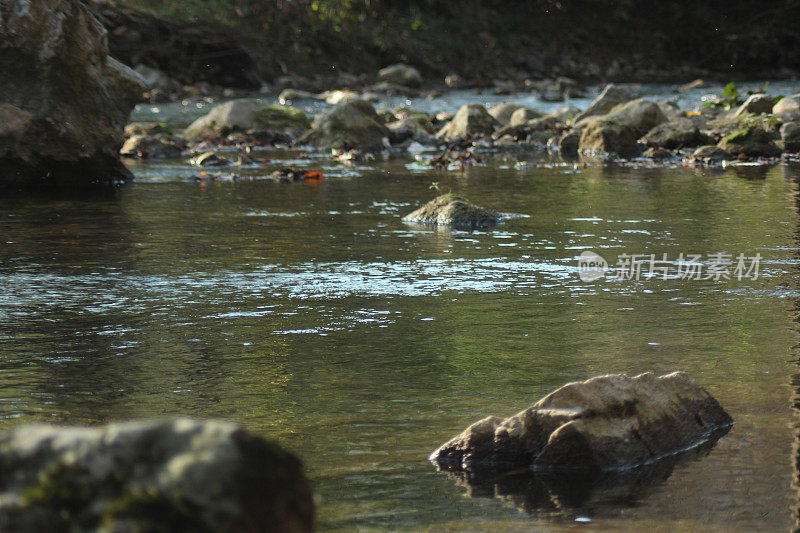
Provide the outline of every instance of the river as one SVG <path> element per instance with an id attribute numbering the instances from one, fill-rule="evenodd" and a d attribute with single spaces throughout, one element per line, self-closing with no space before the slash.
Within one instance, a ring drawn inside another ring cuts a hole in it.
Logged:
<path id="1" fill-rule="evenodd" d="M 184 415 L 230 419 L 293 450 L 303 458 L 316 490 L 320 530 L 561 531 L 586 527 L 626 530 L 786 530 L 794 527 L 798 508 L 795 399 L 800 382 L 797 353 L 800 168 L 789 166 L 698 169 L 644 163 L 575 165 L 544 154 L 498 153 L 465 170 L 433 170 L 411 156 L 393 155 L 349 166 L 322 155 L 268 149 L 269 169 L 291 163 L 324 172 L 322 182 L 283 184 L 257 179 L 195 182 L 188 177 L 198 170 L 174 161 L 132 163 L 137 179 L 109 197 L 73 199 L 0 199 L 0 415 L 5 426 L 33 422 L 97 423 L 149 416 Z M 510 416 L 562 384 L 605 373 L 684 370 L 706 387 L 733 416 L 736 426 L 707 454 L 681 463 L 663 480 L 597 490 L 575 500 L 552 498 L 525 506 L 525 496 L 493 498 L 460 486 L 426 462 L 428 453 L 471 423 L 489 414 Z M 495 230 L 468 232 L 406 226 L 400 218 L 434 196 L 433 182 L 480 204 L 514 215 Z M 582 282 L 577 257 L 590 249 L 614 265 L 633 253 L 667 260 L 667 276 L 649 272 Z M 733 258 L 727 277 L 692 280 L 680 275 L 678 257 L 698 254 L 706 273 L 719 252 Z M 133 114 L 136 119 L 158 117 L 182 127 L 205 106 L 143 105 Z M 476 94 L 461 93 L 412 106 L 453 110 Z M 519 96 L 484 98 L 488 101 L 523 101 L 545 110 L 556 107 Z M 737 277 L 735 267 L 741 253 L 751 271 Z M 704 92 L 679 97 L 696 104 Z M 243 176 L 264 174 L 263 169 L 250 169 Z"/>

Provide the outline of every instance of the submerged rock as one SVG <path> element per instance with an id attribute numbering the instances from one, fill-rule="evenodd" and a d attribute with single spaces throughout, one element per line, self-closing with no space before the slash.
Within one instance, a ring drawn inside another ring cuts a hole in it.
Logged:
<path id="1" fill-rule="evenodd" d="M 776 157 L 780 155 L 781 151 L 773 141 L 769 133 L 759 126 L 752 125 L 734 132 L 722 138 L 718 144 L 718 147 L 734 155 L 741 154 L 745 156 L 760 157 Z"/>
<path id="2" fill-rule="evenodd" d="M 311 492 L 299 459 L 278 446 L 226 422 L 175 419 L 124 423 L 94 428 L 71 428 L 41 425 L 20 427 L 0 434 L 0 460 L 4 466 L 0 483 L 0 522 L 4 531 L 24 532 L 167 531 L 219 532 L 223 531 L 300 533 L 313 530 L 314 508 Z"/>
<path id="3" fill-rule="evenodd" d="M 355 99 L 337 105 L 331 109 L 317 116 L 312 125 L 312 129 L 300 138 L 298 142 L 322 148 L 351 148 L 356 147 L 362 150 L 379 150 L 385 146 L 385 139 L 390 138 L 391 132 L 381 120 L 374 108 L 370 103 L 360 99 Z"/>
<path id="4" fill-rule="evenodd" d="M 491 210 L 473 205 L 466 200 L 453 194 L 446 194 L 436 198 L 403 218 L 404 223 L 427 224 L 441 226 L 450 226 L 463 229 L 472 229 L 493 227 L 499 223 L 499 214 Z"/>
<path id="5" fill-rule="evenodd" d="M 67 0 L 17 0 L 0 3 L 0 62 L 2 69 L 0 80 L 0 188 L 11 188 L 96 186 L 132 176 L 119 160 L 119 151 L 124 139 L 123 131 L 131 111 L 145 90 L 143 79 L 132 70 L 109 56 L 106 31 L 81 3 Z"/>
<path id="6" fill-rule="evenodd" d="M 224 103 L 213 108 L 210 113 L 196 120 L 188 127 L 184 133 L 185 138 L 192 141 L 204 138 L 210 138 L 214 139 L 224 137 L 233 132 L 250 130 L 256 128 L 289 135 L 295 137 L 308 130 L 311 124 L 310 119 L 302 112 L 293 108 L 284 106 L 270 106 L 256 99 L 240 99 Z"/>
<path id="7" fill-rule="evenodd" d="M 490 135 L 500 126 L 499 122 L 489 114 L 485 107 L 479 104 L 468 104 L 461 107 L 451 121 L 440 129 L 436 136 L 449 141 L 460 140 L 473 135 Z"/>
<path id="8" fill-rule="evenodd" d="M 546 396 L 527 409 L 509 418 L 488 417 L 477 422 L 433 452 L 429 459 L 445 470 L 465 470 L 486 469 L 498 471 L 530 467 L 553 470 L 609 470 L 630 468 L 646 464 L 699 445 L 709 440 L 714 433 L 727 431 L 733 423 L 732 419 L 712 396 L 684 373 L 676 372 L 660 377 L 647 373 L 632 377 L 625 375 L 610 375 L 568 384 Z"/>

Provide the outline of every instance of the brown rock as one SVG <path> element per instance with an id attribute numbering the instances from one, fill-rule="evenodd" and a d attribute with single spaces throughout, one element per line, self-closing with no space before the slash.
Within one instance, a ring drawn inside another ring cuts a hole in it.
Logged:
<path id="1" fill-rule="evenodd" d="M 430 459 L 442 468 L 450 470 L 468 470 L 478 468 L 501 470 L 518 468 L 607 470 L 635 467 L 678 453 L 708 441 L 713 434 L 726 431 L 734 422 L 713 397 L 684 373 L 676 372 L 660 377 L 647 373 L 632 377 L 625 375 L 610 375 L 568 384 L 548 395 L 529 408 L 505 420 L 489 417 L 473 425 L 432 453 Z"/>

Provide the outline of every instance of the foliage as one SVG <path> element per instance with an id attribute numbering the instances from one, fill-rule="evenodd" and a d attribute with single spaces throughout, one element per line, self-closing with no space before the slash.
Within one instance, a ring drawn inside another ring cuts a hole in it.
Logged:
<path id="1" fill-rule="evenodd" d="M 116 0 L 121 3 L 187 22 L 196 22 L 226 27 L 262 50 L 278 72 L 342 68 L 357 71 L 371 70 L 398 61 L 407 61 L 425 70 L 446 73 L 453 70 L 469 75 L 499 66 L 531 70 L 566 57 L 606 67 L 619 57 L 628 60 L 634 69 L 683 64 L 712 69 L 761 69 L 781 66 L 800 67 L 800 57 L 782 52 L 800 46 L 800 2 L 785 0 L 755 12 L 751 3 L 740 0 L 689 2 L 575 0 L 571 3 L 557 0 L 510 1 L 490 0 L 465 0 L 461 3 L 442 0 L 279 0 L 271 3 L 260 0 Z"/>

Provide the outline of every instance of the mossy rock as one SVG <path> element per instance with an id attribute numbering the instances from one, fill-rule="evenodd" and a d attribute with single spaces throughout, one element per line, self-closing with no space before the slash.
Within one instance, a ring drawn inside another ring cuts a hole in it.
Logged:
<path id="1" fill-rule="evenodd" d="M 270 130 L 280 129 L 282 131 L 285 129 L 295 129 L 301 132 L 311 127 L 311 120 L 306 114 L 301 111 L 290 107 L 273 105 L 254 112 L 254 122 L 256 126 Z"/>
<path id="2" fill-rule="evenodd" d="M 470 229 L 487 228 L 495 226 L 501 221 L 498 213 L 489 209 L 477 206 L 463 198 L 453 194 L 446 194 L 436 198 L 403 218 L 404 222 L 410 223 L 452 227 L 462 229 Z"/>
<path id="3" fill-rule="evenodd" d="M 732 154 L 737 155 L 741 154 L 753 157 L 776 157 L 781 154 L 781 150 L 774 142 L 770 134 L 760 127 L 755 125 L 750 125 L 733 132 L 726 136 L 718 143 L 718 147 Z"/>
<path id="4" fill-rule="evenodd" d="M 266 129 L 272 132 L 286 134 L 296 138 L 310 128 L 311 120 L 302 112 L 287 106 L 267 105 L 256 99 L 241 99 L 224 103 L 215 107 L 207 115 L 196 120 L 184 131 L 184 137 L 191 141 L 207 138 L 220 138 L 237 131 L 245 131 L 256 128 Z"/>

